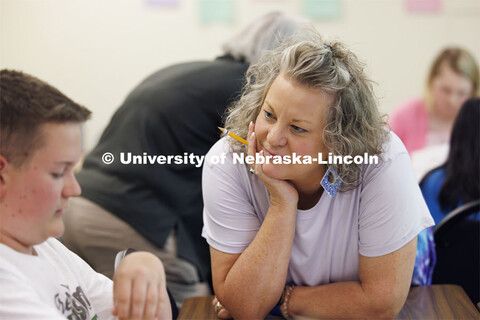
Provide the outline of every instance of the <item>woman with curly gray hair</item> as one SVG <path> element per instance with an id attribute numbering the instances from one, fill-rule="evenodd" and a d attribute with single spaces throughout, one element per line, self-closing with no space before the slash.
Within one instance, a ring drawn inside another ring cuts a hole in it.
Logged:
<path id="1" fill-rule="evenodd" d="M 434 224 L 414 177 L 407 152 L 398 137 L 385 129 L 385 123 L 378 110 L 371 83 L 365 74 L 363 64 L 339 41 L 325 42 L 314 29 L 306 29 L 264 56 L 247 71 L 247 82 L 242 95 L 227 113 L 226 129 L 248 139 L 248 148 L 227 135 L 215 144 L 207 155 L 203 173 L 204 221 L 203 234 L 210 246 L 217 315 L 221 318 L 263 318 L 270 312 L 279 312 L 286 318 L 304 317 L 317 318 L 369 318 L 394 317 L 401 309 L 407 296 L 414 266 L 417 233 Z M 362 163 L 350 160 L 364 157 L 369 160 L 378 159 L 376 163 Z"/>

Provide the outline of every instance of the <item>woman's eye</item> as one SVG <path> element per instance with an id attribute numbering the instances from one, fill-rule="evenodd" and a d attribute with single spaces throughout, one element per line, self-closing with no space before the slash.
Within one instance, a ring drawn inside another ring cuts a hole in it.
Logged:
<path id="1" fill-rule="evenodd" d="M 294 132 L 297 133 L 305 133 L 308 131 L 306 130 L 294 125 L 293 125 L 291 126 Z"/>
<path id="2" fill-rule="evenodd" d="M 264 111 L 264 117 L 268 119 L 273 119 L 274 117 L 272 114 L 267 111 Z"/>

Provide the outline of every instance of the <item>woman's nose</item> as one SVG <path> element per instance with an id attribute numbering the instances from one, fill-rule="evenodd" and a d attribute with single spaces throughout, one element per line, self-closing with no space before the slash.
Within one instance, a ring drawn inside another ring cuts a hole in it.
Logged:
<path id="1" fill-rule="evenodd" d="M 287 138 L 286 134 L 287 134 L 286 130 L 281 125 L 277 124 L 276 124 L 269 128 L 269 130 L 267 136 L 267 140 L 270 146 L 273 147 L 282 147 L 286 145 L 287 143 Z"/>

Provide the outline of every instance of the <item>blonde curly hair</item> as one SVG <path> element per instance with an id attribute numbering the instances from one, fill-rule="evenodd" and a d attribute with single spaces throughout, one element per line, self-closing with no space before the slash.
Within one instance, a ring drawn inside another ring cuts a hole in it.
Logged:
<path id="1" fill-rule="evenodd" d="M 364 73 L 364 64 L 358 60 L 355 54 L 350 51 L 339 41 L 332 41 L 327 44 L 313 27 L 305 27 L 298 33 L 284 41 L 279 47 L 264 54 L 256 64 L 250 66 L 247 72 L 245 85 L 242 96 L 226 111 L 225 128 L 241 136 L 246 137 L 248 133 L 248 125 L 251 121 L 255 122 L 271 84 L 280 73 L 288 79 L 306 87 L 320 90 L 335 97 L 334 103 L 326 109 L 326 124 L 323 130 L 323 141 L 328 151 L 336 155 L 347 156 L 363 155 L 366 151 L 369 155 L 377 155 L 383 152 L 382 145 L 388 138 L 388 132 L 385 128 L 387 124 L 384 117 L 378 111 L 376 98 L 373 91 L 372 83 Z M 343 181 L 341 190 L 346 191 L 358 185 L 360 176 L 361 164 L 333 164 L 335 169 Z M 241 144 L 235 140 L 230 139 L 232 150 L 241 150 L 236 147 Z"/>

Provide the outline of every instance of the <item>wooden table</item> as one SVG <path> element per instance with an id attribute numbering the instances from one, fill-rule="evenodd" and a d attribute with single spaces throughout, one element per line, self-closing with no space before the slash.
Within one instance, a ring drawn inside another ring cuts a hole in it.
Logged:
<path id="1" fill-rule="evenodd" d="M 411 288 L 405 304 L 396 319 L 480 319 L 480 314 L 461 287 L 456 285 L 434 285 L 432 286 L 423 286 Z M 213 296 L 187 298 L 183 303 L 178 319 L 217 319 L 212 302 Z"/>
<path id="2" fill-rule="evenodd" d="M 457 285 L 435 285 L 431 286 L 420 286 L 411 288 L 405 304 L 396 319 L 480 319 L 480 314 L 463 289 L 463 288 Z"/>

